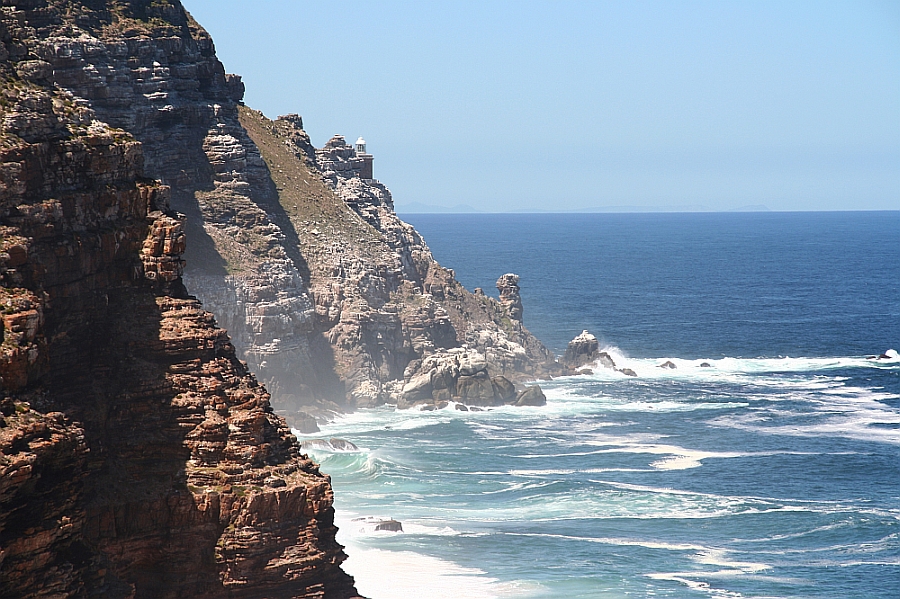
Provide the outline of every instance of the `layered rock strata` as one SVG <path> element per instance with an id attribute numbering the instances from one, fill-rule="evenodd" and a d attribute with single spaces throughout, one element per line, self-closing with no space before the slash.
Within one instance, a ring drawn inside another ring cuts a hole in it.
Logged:
<path id="1" fill-rule="evenodd" d="M 313 148 L 296 114 L 272 122 L 240 105 L 244 87 L 239 78 L 225 73 L 207 33 L 173 0 L 93 3 L 56 0 L 21 3 L 29 29 L 28 50 L 37 62 L 21 67 L 37 76 L 50 77 L 103 120 L 130 133 L 144 145 L 146 174 L 172 187 L 171 206 L 187 216 L 186 284 L 229 331 L 240 355 L 273 393 L 273 401 L 297 422 L 310 420 L 300 409 L 343 409 L 397 400 L 410 364 L 442 349 L 463 346 L 485 354 L 491 373 L 517 380 L 546 374 L 554 370 L 553 357 L 521 324 L 521 305 L 470 294 L 454 279 L 453 272 L 438 266 L 420 235 L 395 215 L 389 191 L 368 174 L 365 163 L 343 139 L 335 138 L 320 151 Z M 503 289 L 517 291 L 514 281 Z"/>
<path id="2" fill-rule="evenodd" d="M 185 290 L 182 281 L 185 217 L 169 209 L 169 188 L 144 177 L 142 145 L 124 131 L 105 124 L 81 100 L 50 85 L 49 47 L 63 63 L 72 57 L 73 40 L 94 52 L 128 56 L 128 42 L 97 45 L 77 29 L 79 22 L 92 23 L 96 12 L 77 2 L 26 2 L 6 5 L 0 16 L 0 299 L 3 308 L 0 353 L 0 591 L 3 597 L 211 598 L 242 597 L 355 597 L 352 580 L 338 566 L 345 557 L 335 538 L 330 480 L 304 455 L 282 419 L 272 413 L 268 394 L 237 358 L 229 337 Z M 146 8 L 150 5 L 105 3 L 106 11 Z M 174 5 L 155 1 L 152 5 L 164 13 Z"/>

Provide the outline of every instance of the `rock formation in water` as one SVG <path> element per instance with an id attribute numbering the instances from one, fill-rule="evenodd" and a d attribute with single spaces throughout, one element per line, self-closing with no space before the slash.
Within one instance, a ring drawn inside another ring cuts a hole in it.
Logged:
<path id="1" fill-rule="evenodd" d="M 438 265 L 418 233 L 395 215 L 389 190 L 371 177 L 371 157 L 360 156 L 340 136 L 319 150 L 313 148 L 298 116 L 291 115 L 272 121 L 240 104 L 244 88 L 239 76 L 226 75 L 208 35 L 175 0 L 99 2 L 34 1 L 20 3 L 31 29 L 29 51 L 37 62 L 30 66 L 73 94 L 73 102 L 90 107 L 98 119 L 126 131 L 144 145 L 145 173 L 171 187 L 171 206 L 186 215 L 186 285 L 229 331 L 239 354 L 273 394 L 273 402 L 297 423 L 310 421 L 302 411 L 317 407 L 336 410 L 397 400 L 417 361 L 441 350 L 461 347 L 484 354 L 491 376 L 504 376 L 515 381 L 557 371 L 551 353 L 523 327 L 516 275 L 501 277 L 501 301 L 467 292 L 455 279 L 453 272 Z"/>
<path id="2" fill-rule="evenodd" d="M 161 160 L 124 130 L 107 124 L 94 104 L 52 85 L 52 79 L 83 82 L 108 107 L 117 106 L 136 129 L 168 110 L 132 102 L 137 91 L 149 104 L 166 95 L 167 84 L 202 101 L 204 81 L 227 97 L 236 87 L 216 70 L 208 38 L 197 34 L 176 2 L 71 2 L 5 2 L 0 17 L 0 298 L 3 307 L 0 359 L 0 593 L 4 597 L 209 598 L 354 597 L 353 580 L 338 567 L 345 557 L 334 536 L 331 481 L 304 455 L 282 419 L 273 414 L 266 391 L 237 358 L 229 337 L 181 284 L 186 219 L 169 208 L 169 188 L 145 177 L 145 163 Z M 191 152 L 178 138 L 191 124 L 171 121 L 172 140 L 157 139 L 154 151 Z M 181 85 L 169 79 L 163 87 L 154 74 L 159 69 L 182 73 Z M 174 53 L 196 57 L 195 63 L 153 63 Z"/>
<path id="3" fill-rule="evenodd" d="M 585 330 L 570 341 L 561 362 L 569 368 L 576 369 L 582 366 L 596 362 L 600 357 L 599 342 L 595 336 Z"/>
<path id="4" fill-rule="evenodd" d="M 608 352 L 600 350 L 599 342 L 594 335 L 585 330 L 569 342 L 565 353 L 560 362 L 568 374 L 592 374 L 591 369 L 577 370 L 586 365 L 594 364 L 617 371 L 628 376 L 637 377 L 635 371 L 629 368 L 618 368 L 612 357 Z M 668 361 L 659 366 L 665 368 L 676 368 L 674 363 Z"/>

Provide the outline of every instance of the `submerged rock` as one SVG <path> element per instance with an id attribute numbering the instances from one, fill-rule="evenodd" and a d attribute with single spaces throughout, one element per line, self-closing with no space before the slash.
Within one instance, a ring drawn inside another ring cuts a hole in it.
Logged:
<path id="1" fill-rule="evenodd" d="M 341 452 L 358 451 L 359 449 L 356 445 L 349 441 L 338 438 L 332 438 L 330 439 L 311 439 L 302 441 L 300 445 L 301 450 L 315 450 L 337 452 Z"/>
<path id="2" fill-rule="evenodd" d="M 867 359 L 884 360 L 892 360 L 900 358 L 900 354 L 894 349 L 889 349 L 880 355 L 876 357 L 877 356 L 871 356 Z"/>
<path id="3" fill-rule="evenodd" d="M 399 521 L 391 519 L 376 524 L 375 529 L 377 531 L 403 532 L 402 524 Z"/>
<path id="4" fill-rule="evenodd" d="M 355 518 L 350 521 L 359 526 L 359 532 L 364 533 L 368 533 L 378 531 L 403 532 L 402 523 L 392 518 L 388 518 L 369 516 L 367 517 Z"/>
<path id="5" fill-rule="evenodd" d="M 302 434 L 309 434 L 316 433 L 320 431 L 315 417 L 303 411 L 277 411 L 278 415 L 283 417 L 291 428 L 295 429 Z"/>

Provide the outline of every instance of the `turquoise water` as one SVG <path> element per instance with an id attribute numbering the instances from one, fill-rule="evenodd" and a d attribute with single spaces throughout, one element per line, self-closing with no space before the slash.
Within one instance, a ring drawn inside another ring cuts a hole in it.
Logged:
<path id="1" fill-rule="evenodd" d="M 900 213 L 853 213 L 841 215 L 409 215 L 439 259 L 469 287 L 488 285 L 506 271 L 520 273 L 527 325 L 557 351 L 584 327 L 601 337 L 620 365 L 636 370 L 637 379 L 598 367 L 594 375 L 562 378 L 542 384 L 549 404 L 540 408 L 499 408 L 477 413 L 448 409 L 435 412 L 398 411 L 389 406 L 345 416 L 325 426 L 318 436 L 346 438 L 361 447 L 357 452 L 315 452 L 334 482 L 340 537 L 350 556 L 347 565 L 362 593 L 374 599 L 417 597 L 636 597 L 897 598 L 900 587 L 900 359 L 870 360 L 865 355 L 900 347 L 900 260 L 895 256 L 900 232 Z M 391 517 L 403 522 L 404 533 L 376 531 L 356 517 Z M 657 367 L 668 359 L 678 366 L 672 370 Z"/>

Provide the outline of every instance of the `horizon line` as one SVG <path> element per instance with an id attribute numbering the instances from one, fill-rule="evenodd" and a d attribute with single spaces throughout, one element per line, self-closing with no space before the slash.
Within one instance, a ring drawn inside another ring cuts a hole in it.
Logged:
<path id="1" fill-rule="evenodd" d="M 900 208 L 894 209 L 885 208 L 807 209 L 722 209 L 718 210 L 710 209 L 696 210 L 670 209 L 627 209 L 626 207 L 605 209 L 544 210 L 538 209 L 496 210 L 460 210 L 446 209 L 424 210 L 416 209 L 408 210 L 395 206 L 395 213 L 400 214 L 542 214 L 680 214 L 705 213 L 833 213 L 856 212 L 900 212 Z"/>

